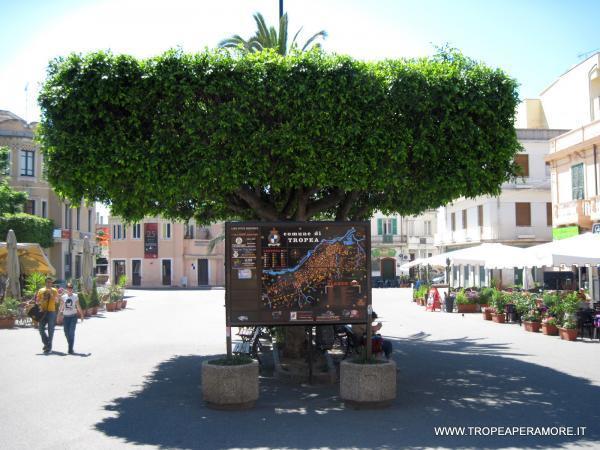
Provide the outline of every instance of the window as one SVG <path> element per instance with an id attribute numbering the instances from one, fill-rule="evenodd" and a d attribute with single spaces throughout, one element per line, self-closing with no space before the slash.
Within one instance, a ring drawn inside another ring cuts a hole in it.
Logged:
<path id="1" fill-rule="evenodd" d="M 88 208 L 88 232 L 91 232 L 92 230 L 92 209 L 90 208 Z"/>
<path id="2" fill-rule="evenodd" d="M 524 226 L 528 227 L 531 226 L 531 203 L 515 203 L 516 221 L 516 226 Z"/>
<path id="3" fill-rule="evenodd" d="M 423 233 L 427 236 L 431 236 L 432 234 L 432 226 L 431 221 L 425 221 L 424 224 L 424 229 L 425 233 Z"/>
<path id="4" fill-rule="evenodd" d="M 126 239 L 126 226 L 121 224 L 116 224 L 114 225 L 113 226 L 113 237 L 112 235 L 113 240 L 121 240 Z"/>
<path id="5" fill-rule="evenodd" d="M 546 203 L 546 210 L 547 226 L 552 226 L 552 203 L 548 203 L 550 202 Z"/>
<path id="6" fill-rule="evenodd" d="M 76 230 L 80 230 L 81 211 L 81 210 L 80 206 L 79 208 L 78 206 L 76 209 Z"/>
<path id="7" fill-rule="evenodd" d="M 194 225 L 192 224 L 186 223 L 184 227 L 184 239 L 194 239 Z"/>
<path id="8" fill-rule="evenodd" d="M 43 218 L 47 218 L 47 203 L 46 201 L 42 201 L 42 216 Z"/>
<path id="9" fill-rule="evenodd" d="M 467 221 L 467 211 L 466 209 L 462 211 L 462 224 L 464 229 L 466 230 L 468 226 Z"/>
<path id="10" fill-rule="evenodd" d="M 577 200 L 585 198 L 584 193 L 584 167 L 583 163 L 580 163 L 571 167 L 572 185 L 572 200 Z"/>
<path id="11" fill-rule="evenodd" d="M 377 218 L 378 231 L 378 235 L 393 235 L 397 234 L 397 219 L 393 218 Z"/>
<path id="12" fill-rule="evenodd" d="M 483 205 L 478 205 L 478 226 L 481 227 L 483 226 Z"/>
<path id="13" fill-rule="evenodd" d="M 70 229 L 72 225 L 71 218 L 71 210 L 69 206 L 67 205 L 65 205 L 64 225 L 65 230 L 66 229 Z"/>
<path id="14" fill-rule="evenodd" d="M 519 165 L 520 171 L 519 175 L 525 177 L 529 177 L 529 155 L 527 154 L 518 154 L 515 158 L 515 162 L 518 167 Z"/>
<path id="15" fill-rule="evenodd" d="M 137 223 L 138 224 L 133 224 L 132 229 L 133 239 L 141 239 L 141 224 Z"/>
<path id="16" fill-rule="evenodd" d="M 24 211 L 24 212 L 28 214 L 35 215 L 35 200 L 27 200 L 25 204 Z"/>
<path id="17" fill-rule="evenodd" d="M 162 233 L 163 239 L 171 239 L 171 223 L 163 223 L 162 226 Z"/>
<path id="18" fill-rule="evenodd" d="M 20 175 L 23 176 L 33 177 L 35 174 L 34 170 L 35 156 L 35 152 L 32 150 L 21 150 L 21 170 Z"/>
<path id="19" fill-rule="evenodd" d="M 546 162 L 545 165 L 545 175 L 546 177 L 550 177 L 551 173 L 551 167 L 550 163 Z"/>
<path id="20" fill-rule="evenodd" d="M 456 216 L 454 212 L 452 213 L 451 214 L 451 231 L 456 231 Z"/>

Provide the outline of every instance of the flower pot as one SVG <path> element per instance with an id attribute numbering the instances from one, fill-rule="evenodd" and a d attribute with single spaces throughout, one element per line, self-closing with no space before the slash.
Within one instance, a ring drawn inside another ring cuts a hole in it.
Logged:
<path id="1" fill-rule="evenodd" d="M 106 311 L 110 312 L 114 312 L 116 309 L 116 303 L 106 303 Z"/>
<path id="2" fill-rule="evenodd" d="M 571 341 L 575 341 L 577 338 L 577 329 L 572 329 L 558 328 L 561 339 Z"/>
<path id="3" fill-rule="evenodd" d="M 13 328 L 15 324 L 16 318 L 14 317 L 4 317 L 0 318 L 0 329 L 6 329 Z"/>
<path id="4" fill-rule="evenodd" d="M 492 320 L 492 310 L 489 308 L 483 308 L 483 310 L 482 315 L 484 320 Z"/>
<path id="5" fill-rule="evenodd" d="M 524 321 L 526 322 L 523 322 L 525 330 L 525 331 L 532 332 L 539 332 L 541 324 L 540 323 L 540 322 Z"/>
<path id="6" fill-rule="evenodd" d="M 98 311 L 98 307 L 96 306 L 95 305 L 92 309 L 92 315 L 97 315 Z"/>
<path id="7" fill-rule="evenodd" d="M 123 308 L 123 304 L 122 300 L 119 300 L 115 303 L 117 304 L 116 309 L 117 310 L 119 310 Z"/>
<path id="8" fill-rule="evenodd" d="M 477 312 L 478 306 L 477 304 L 457 304 L 457 312 L 460 313 L 473 313 Z"/>
<path id="9" fill-rule="evenodd" d="M 546 335 L 557 336 L 559 331 L 557 326 L 550 324 L 543 323 L 542 326 L 542 331 L 544 335 Z"/>
<path id="10" fill-rule="evenodd" d="M 124 310 L 127 306 L 127 300 L 122 300 L 122 307 Z"/>
<path id="11" fill-rule="evenodd" d="M 389 360 L 380 362 L 376 364 L 362 364 L 353 362 L 349 360 L 343 360 L 340 365 L 340 396 L 344 402 L 350 406 L 357 408 L 372 408 L 389 406 L 396 397 L 396 365 L 394 361 Z"/>
<path id="12" fill-rule="evenodd" d="M 91 317 L 91 310 L 92 309 L 88 308 L 84 310 L 84 316 L 87 318 Z"/>
<path id="13" fill-rule="evenodd" d="M 496 323 L 505 323 L 505 315 L 502 313 L 492 313 L 492 321 Z"/>
<path id="14" fill-rule="evenodd" d="M 250 363 L 237 365 L 222 365 L 210 364 L 210 360 L 202 362 L 202 395 L 204 400 L 209 407 L 217 409 L 248 409 L 253 407 L 259 396 L 259 369 L 258 362 L 254 360 Z"/>

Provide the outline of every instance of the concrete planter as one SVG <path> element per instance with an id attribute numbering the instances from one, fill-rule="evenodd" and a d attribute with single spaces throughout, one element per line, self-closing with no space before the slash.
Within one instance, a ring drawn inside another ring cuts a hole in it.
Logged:
<path id="1" fill-rule="evenodd" d="M 248 409 L 253 407 L 259 395 L 259 366 L 257 361 L 252 361 L 251 363 L 238 365 L 223 365 L 209 364 L 209 361 L 204 361 L 202 365 L 202 396 L 208 407 L 216 409 Z"/>
<path id="2" fill-rule="evenodd" d="M 340 365 L 340 396 L 344 402 L 350 406 L 357 408 L 370 408 L 385 407 L 390 405 L 396 397 L 396 365 L 394 361 L 384 361 L 378 364 L 360 364 L 347 360 L 343 360 Z"/>

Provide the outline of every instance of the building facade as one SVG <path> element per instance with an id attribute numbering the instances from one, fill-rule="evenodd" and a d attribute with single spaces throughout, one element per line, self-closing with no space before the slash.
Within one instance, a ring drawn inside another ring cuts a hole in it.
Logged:
<path id="1" fill-rule="evenodd" d="M 205 227 L 196 225 L 192 220 L 188 224 L 173 222 L 160 217 L 147 218 L 138 223 L 128 224 L 117 217 L 108 217 L 108 230 L 110 234 L 109 257 L 109 277 L 111 283 L 116 283 L 122 275 L 127 276 L 127 285 L 131 287 L 153 288 L 164 287 L 206 287 L 225 286 L 224 256 L 224 242 L 221 238 L 224 234 L 224 223 L 218 223 Z M 216 243 L 212 249 L 210 243 L 214 238 Z"/>
<path id="2" fill-rule="evenodd" d="M 420 258 L 436 255 L 438 251 L 434 245 L 434 235 L 436 231 L 436 211 L 426 211 L 422 215 L 414 216 L 387 215 L 377 212 L 371 219 L 372 274 L 386 280 L 409 274 L 406 272 L 401 274 L 400 267 L 405 263 Z"/>
<path id="3" fill-rule="evenodd" d="M 549 151 L 551 140 L 565 131 L 545 129 L 517 129 L 517 136 L 523 149 L 515 158 L 521 169 L 522 176 L 503 184 L 501 193 L 498 197 L 483 196 L 472 199 L 461 198 L 438 210 L 438 232 L 435 237 L 435 244 L 442 251 L 450 251 L 489 242 L 495 242 L 522 247 L 526 247 L 550 241 L 552 237 L 552 209 L 550 183 L 550 170 L 544 159 Z M 504 285 L 520 284 L 521 271 L 508 270 L 487 272 L 481 266 L 464 267 L 462 273 L 457 266 L 452 276 L 455 285 L 471 286 L 488 284 L 491 276 L 501 279 Z"/>
<path id="4" fill-rule="evenodd" d="M 10 148 L 9 169 L 9 185 L 16 190 L 27 192 L 29 198 L 26 205 L 25 212 L 50 219 L 54 222 L 54 245 L 48 249 L 44 249 L 50 261 L 56 270 L 56 277 L 63 280 L 80 277 L 82 268 L 83 238 L 88 237 L 94 246 L 95 240 L 95 205 L 87 205 L 83 202 L 76 205 L 63 201 L 56 195 L 43 175 L 43 158 L 38 146 L 33 140 L 36 123 L 29 123 L 9 111 L 0 111 L 0 145 Z"/>

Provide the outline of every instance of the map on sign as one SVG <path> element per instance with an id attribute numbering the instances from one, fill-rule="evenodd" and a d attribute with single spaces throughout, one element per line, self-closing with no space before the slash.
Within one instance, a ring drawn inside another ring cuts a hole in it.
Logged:
<path id="1" fill-rule="evenodd" d="M 326 323 L 348 323 L 364 321 L 370 300 L 369 281 L 370 228 L 368 223 L 305 222 L 251 223 L 237 222 L 226 225 L 227 310 L 229 323 L 250 323 L 261 324 L 317 322 Z"/>
<path id="2" fill-rule="evenodd" d="M 365 237 L 358 235 L 356 228 L 351 228 L 342 236 L 336 236 L 329 239 L 305 239 L 309 243 L 315 244 L 307 247 L 288 244 L 286 251 L 294 266 L 281 269 L 263 268 L 263 287 L 262 302 L 264 307 L 273 310 L 295 308 L 301 309 L 312 306 L 316 306 L 322 301 L 322 297 L 337 286 L 347 286 L 353 290 L 358 301 L 362 290 L 359 278 L 364 270 L 366 255 L 364 245 Z M 316 237 L 320 236 L 320 231 L 315 231 Z"/>

